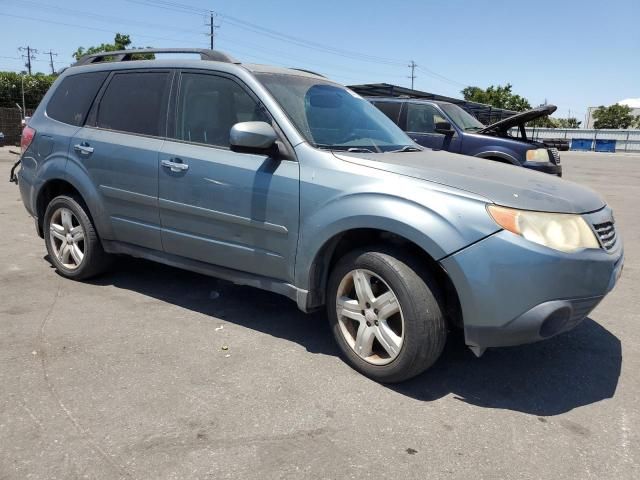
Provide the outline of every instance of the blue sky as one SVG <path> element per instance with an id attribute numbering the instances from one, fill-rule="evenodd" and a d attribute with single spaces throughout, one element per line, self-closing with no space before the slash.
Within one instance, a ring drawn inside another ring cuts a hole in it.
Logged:
<path id="1" fill-rule="evenodd" d="M 40 50 L 33 67 L 40 71 L 48 71 L 48 56 L 41 52 L 54 50 L 57 69 L 68 64 L 76 48 L 112 41 L 115 32 L 130 33 L 135 45 L 208 47 L 204 10 L 217 11 L 216 47 L 232 54 L 242 61 L 293 66 L 319 71 L 345 84 L 383 82 L 409 86 L 409 60 L 418 63 L 416 88 L 457 97 L 464 85 L 486 86 L 511 82 L 515 92 L 524 95 L 535 105 L 547 101 L 559 106 L 556 116 L 566 116 L 569 110 L 581 120 L 588 106 L 613 103 L 625 98 L 640 96 L 640 0 L 610 0 L 606 2 L 591 0 L 538 0 L 526 2 L 495 0 L 385 1 L 325 0 L 321 2 L 286 0 L 111 0 L 107 2 L 66 0 L 0 0 L 0 70 L 23 70 L 17 47 L 28 45 Z M 293 37 L 290 42 L 280 35 Z"/>

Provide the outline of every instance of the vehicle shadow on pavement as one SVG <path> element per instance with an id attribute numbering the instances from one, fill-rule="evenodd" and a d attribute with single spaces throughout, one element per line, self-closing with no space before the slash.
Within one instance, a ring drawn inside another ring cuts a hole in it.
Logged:
<path id="1" fill-rule="evenodd" d="M 465 345 L 462 334 L 451 335 L 440 360 L 430 369 L 421 375 L 401 384 L 382 386 L 417 400 L 432 401 L 451 394 L 461 401 L 481 407 L 507 409 L 540 416 L 555 415 L 614 396 L 621 368 L 622 355 L 620 340 L 602 326 L 588 318 L 573 331 L 539 343 L 510 348 L 490 349 L 478 360 Z M 249 287 L 238 286 L 213 278 L 138 259 L 119 260 L 113 271 L 90 282 L 96 285 L 109 285 L 137 292 L 175 305 L 299 344 L 312 353 L 338 356 L 338 352 L 323 311 L 307 316 L 298 310 L 294 302 L 282 296 Z"/>
<path id="2" fill-rule="evenodd" d="M 612 397 L 616 390 L 622 362 L 621 344 L 618 338 L 602 326 L 588 318 L 572 331 L 538 343 L 506 348 L 489 349 L 478 360 L 469 349 L 463 346 L 463 335 L 458 335 L 450 339 L 440 360 L 429 370 L 416 378 L 392 387 L 395 391 L 419 400 L 428 401 L 437 399 L 449 394 L 466 403 L 489 408 L 507 409 L 539 416 L 553 416 Z"/>
<path id="3" fill-rule="evenodd" d="M 112 285 L 118 288 L 133 291 L 196 312 L 273 336 L 297 343 L 305 347 L 308 352 L 337 356 L 338 350 L 331 336 L 324 311 L 308 315 L 301 312 L 293 301 L 281 295 L 251 287 L 235 285 L 226 281 L 149 261 L 128 257 L 116 259 L 116 264 L 111 271 L 87 282 L 96 285 Z M 212 329 L 219 325 L 219 321 L 212 322 Z"/>

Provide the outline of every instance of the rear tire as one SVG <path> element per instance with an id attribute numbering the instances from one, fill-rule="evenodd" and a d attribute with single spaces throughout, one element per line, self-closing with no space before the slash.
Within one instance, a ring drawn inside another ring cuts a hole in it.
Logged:
<path id="1" fill-rule="evenodd" d="M 434 364 L 443 351 L 447 335 L 447 326 L 443 313 L 444 309 L 439 288 L 429 271 L 408 255 L 400 251 L 382 246 L 352 251 L 338 261 L 330 275 L 327 292 L 327 311 L 331 327 L 342 354 L 347 363 L 366 376 L 378 382 L 389 383 L 401 382 L 421 373 Z"/>
<path id="2" fill-rule="evenodd" d="M 110 257 L 104 251 L 96 231 L 88 214 L 88 210 L 81 199 L 73 196 L 62 195 L 52 199 L 46 208 L 43 225 L 45 242 L 50 261 L 61 275 L 69 279 L 82 280 L 95 276 L 105 271 L 110 262 Z"/>

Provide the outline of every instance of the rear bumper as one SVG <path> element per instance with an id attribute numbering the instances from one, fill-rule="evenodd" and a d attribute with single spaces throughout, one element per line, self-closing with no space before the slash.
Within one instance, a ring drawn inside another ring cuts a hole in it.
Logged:
<path id="1" fill-rule="evenodd" d="M 480 348 L 508 346 L 534 342 L 568 331 L 580 323 L 614 287 L 621 274 L 624 258 L 621 238 L 611 253 L 598 249 L 590 249 L 570 254 L 559 252 L 537 245 L 509 232 L 501 231 L 441 261 L 442 265 L 448 273 L 457 291 L 462 310 L 466 343 L 471 347 Z"/>
<path id="2" fill-rule="evenodd" d="M 560 165 L 548 162 L 530 162 L 526 161 L 522 163 L 523 167 L 537 171 L 554 175 L 561 177 L 562 175 L 562 166 Z"/>

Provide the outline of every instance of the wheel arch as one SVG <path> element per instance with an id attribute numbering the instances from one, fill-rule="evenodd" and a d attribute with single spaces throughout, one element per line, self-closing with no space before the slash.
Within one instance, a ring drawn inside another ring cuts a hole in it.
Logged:
<path id="1" fill-rule="evenodd" d="M 495 150 L 497 151 L 487 151 L 475 154 L 474 156 L 485 159 L 515 165 L 520 167 L 520 162 L 512 155 L 508 153 Z"/>
<path id="2" fill-rule="evenodd" d="M 87 213 L 101 237 L 107 227 L 99 222 L 100 216 L 98 214 L 100 210 L 97 205 L 96 198 L 97 192 L 92 192 L 91 189 L 84 188 L 72 179 L 65 175 L 65 178 L 55 177 L 47 179 L 40 187 L 36 193 L 35 206 L 37 233 L 42 239 L 44 235 L 44 216 L 47 206 L 52 199 L 60 195 L 73 195 L 79 198 L 87 209 Z"/>
<path id="3" fill-rule="evenodd" d="M 352 250 L 376 245 L 387 244 L 407 251 L 429 270 L 441 289 L 445 303 L 444 309 L 447 320 L 452 326 L 462 327 L 462 318 L 460 302 L 454 285 L 447 273 L 437 260 L 421 246 L 404 236 L 379 228 L 353 228 L 335 234 L 324 243 L 315 255 L 309 269 L 309 293 L 307 297 L 307 310 L 312 310 L 322 307 L 326 302 L 326 290 L 330 272 L 340 258 Z"/>

